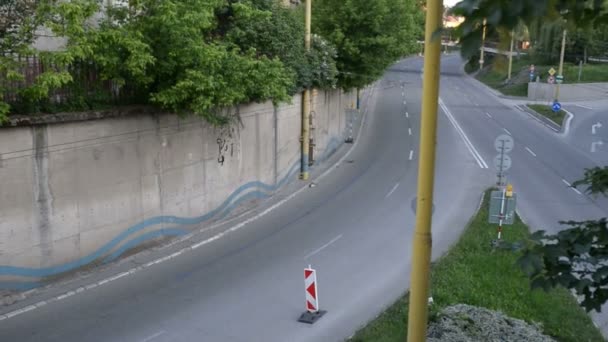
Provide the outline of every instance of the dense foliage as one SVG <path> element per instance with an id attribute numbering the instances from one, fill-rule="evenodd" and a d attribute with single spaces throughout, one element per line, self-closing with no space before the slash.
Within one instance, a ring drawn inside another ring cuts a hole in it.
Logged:
<path id="1" fill-rule="evenodd" d="M 313 21 L 314 31 L 325 37 L 338 48 L 337 65 L 340 72 L 338 85 L 344 88 L 360 88 L 372 82 L 381 76 L 386 68 L 404 55 L 417 51 L 416 40 L 421 34 L 423 27 L 422 11 L 415 0 L 377 0 L 373 1 L 361 0 L 317 0 L 314 2 Z"/>
<path id="2" fill-rule="evenodd" d="M 284 101 L 305 88 L 362 87 L 379 77 L 387 66 L 401 56 L 414 50 L 415 38 L 420 35 L 422 19 L 421 11 L 414 0 L 389 1 L 335 0 L 319 0 L 314 3 L 314 32 L 311 52 L 304 49 L 304 7 L 285 8 L 275 0 L 123 0 L 108 8 L 98 0 L 73 0 L 69 1 L 43 0 L 4 0 L 0 6 L 0 92 L 14 95 L 4 103 L 0 97 L 0 122 L 12 113 L 30 113 L 50 110 L 54 97 L 69 97 L 74 110 L 93 108 L 94 101 L 111 103 L 113 99 L 127 95 L 134 101 L 151 104 L 178 113 L 195 113 L 214 123 L 222 124 L 226 119 L 215 109 L 252 101 Z M 41 29 L 56 37 L 62 37 L 65 44 L 60 51 L 38 51 L 33 48 Z M 41 74 L 26 78 L 28 63 L 16 56 L 35 56 L 45 67 Z M 69 96 L 64 95 L 50 96 L 57 89 L 69 89 Z M 96 75 L 93 80 L 82 78 L 92 72 Z"/>

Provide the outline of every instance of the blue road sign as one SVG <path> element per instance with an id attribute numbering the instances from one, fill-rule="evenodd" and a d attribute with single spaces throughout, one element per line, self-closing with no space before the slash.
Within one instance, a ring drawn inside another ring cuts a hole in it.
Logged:
<path id="1" fill-rule="evenodd" d="M 553 112 L 557 112 L 561 110 L 562 107 L 560 103 L 556 101 L 555 101 L 552 106 L 552 108 Z"/>

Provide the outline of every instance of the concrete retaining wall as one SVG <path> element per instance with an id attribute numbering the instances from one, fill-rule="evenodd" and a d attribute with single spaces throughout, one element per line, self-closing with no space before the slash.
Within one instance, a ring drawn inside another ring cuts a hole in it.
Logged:
<path id="1" fill-rule="evenodd" d="M 563 102 L 573 101 L 600 100 L 608 98 L 608 83 L 583 83 L 579 84 L 562 84 L 560 87 L 560 92 L 559 99 Z M 553 101 L 555 97 L 555 91 L 556 85 L 554 84 L 540 83 L 534 82 L 528 84 L 528 99 L 536 101 Z"/>
<path id="2" fill-rule="evenodd" d="M 0 288 L 25 288 L 37 286 L 39 279 L 72 270 L 94 261 L 110 262 L 131 248 L 145 246 L 152 241 L 188 234 L 193 229 L 252 207 L 258 199 L 270 196 L 281 186 L 298 178 L 300 156 L 301 96 L 295 96 L 292 103 L 275 107 L 270 103 L 244 105 L 234 110 L 239 120 L 227 127 L 213 127 L 196 117 L 182 118 L 169 114 L 124 116 L 95 120 L 0 129 Z M 315 160 L 322 161 L 344 141 L 347 107 L 355 102 L 354 94 L 332 91 L 318 93 L 313 104 L 314 118 Z"/>

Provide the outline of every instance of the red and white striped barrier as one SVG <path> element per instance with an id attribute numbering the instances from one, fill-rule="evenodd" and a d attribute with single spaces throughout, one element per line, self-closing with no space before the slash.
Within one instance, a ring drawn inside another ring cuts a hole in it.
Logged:
<path id="1" fill-rule="evenodd" d="M 317 286 L 317 282 L 316 271 L 310 267 L 304 269 L 305 290 L 306 302 L 306 311 L 302 314 L 298 320 L 300 322 L 312 324 L 327 312 L 325 311 L 319 310 L 319 304 Z"/>
<path id="2" fill-rule="evenodd" d="M 305 268 L 304 271 L 305 284 L 306 300 L 306 310 L 311 313 L 315 313 L 319 311 L 318 309 L 319 305 L 318 303 L 317 288 L 316 271 L 311 268 Z"/>

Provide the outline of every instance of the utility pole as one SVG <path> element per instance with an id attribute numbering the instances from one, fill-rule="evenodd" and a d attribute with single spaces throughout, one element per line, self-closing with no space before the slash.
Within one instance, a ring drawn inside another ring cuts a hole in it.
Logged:
<path id="1" fill-rule="evenodd" d="M 567 29 L 564 28 L 562 40 L 559 69 L 558 74 L 558 80 L 561 75 L 563 78 L 563 68 L 565 52 L 566 39 L 567 35 Z M 562 82 L 557 82 L 556 86 L 555 95 L 555 102 L 559 102 L 560 88 L 560 83 Z"/>
<path id="2" fill-rule="evenodd" d="M 512 72 L 513 52 L 514 44 L 514 31 L 511 31 L 510 53 L 509 56 L 508 75 L 508 79 L 509 81 L 511 80 Z"/>
<path id="3" fill-rule="evenodd" d="M 482 43 L 480 51 L 480 58 L 479 62 L 480 66 L 480 70 L 484 69 L 483 68 L 484 62 L 485 43 L 486 31 L 486 19 L 484 19 L 483 22 L 482 41 Z"/>
<path id="4" fill-rule="evenodd" d="M 432 244 L 432 236 L 431 232 L 435 162 L 435 147 L 437 127 L 437 118 L 441 46 L 441 39 L 433 35 L 442 27 L 442 0 L 428 0 L 426 15 L 424 67 L 421 126 L 419 157 L 417 202 L 415 236 L 414 234 L 408 324 L 408 342 L 422 342 L 426 341 L 429 284 L 430 276 L 430 264 Z"/>
<path id="5" fill-rule="evenodd" d="M 302 98 L 302 113 L 301 144 L 301 169 L 300 178 L 303 180 L 308 180 L 309 176 L 309 137 L 310 99 L 310 90 L 308 88 L 304 90 Z M 305 47 L 307 52 L 310 51 L 311 45 L 311 24 L 312 4 L 312 0 L 306 0 L 305 9 Z"/>

